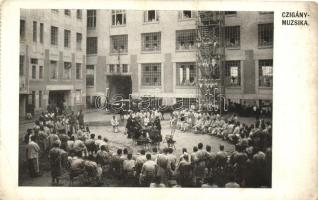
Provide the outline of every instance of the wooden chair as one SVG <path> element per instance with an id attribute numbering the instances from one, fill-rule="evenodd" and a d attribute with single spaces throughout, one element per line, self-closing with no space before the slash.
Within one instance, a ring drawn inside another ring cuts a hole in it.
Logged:
<path id="1" fill-rule="evenodd" d="M 176 149 L 175 145 L 176 141 L 174 139 L 173 141 L 173 136 L 171 135 L 167 135 L 166 134 L 165 139 L 163 143 L 167 143 L 169 149 L 170 147 Z"/>
<path id="2" fill-rule="evenodd" d="M 81 183 L 79 184 L 82 184 L 82 177 L 84 173 L 83 170 L 70 170 L 69 173 L 69 186 L 73 186 L 75 180 L 77 180 Z"/>

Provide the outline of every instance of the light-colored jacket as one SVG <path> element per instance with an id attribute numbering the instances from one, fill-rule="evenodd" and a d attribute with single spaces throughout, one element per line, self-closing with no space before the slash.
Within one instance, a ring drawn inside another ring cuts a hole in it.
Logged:
<path id="1" fill-rule="evenodd" d="M 40 148 L 37 143 L 33 142 L 35 141 L 30 141 L 28 145 L 27 146 L 27 158 L 30 159 L 38 158 L 39 156 Z"/>

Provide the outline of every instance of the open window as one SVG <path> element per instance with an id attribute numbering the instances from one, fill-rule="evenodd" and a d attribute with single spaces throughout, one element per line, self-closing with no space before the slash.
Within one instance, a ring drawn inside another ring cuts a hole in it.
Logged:
<path id="1" fill-rule="evenodd" d="M 159 20 L 159 15 L 158 11 L 154 10 L 146 10 L 148 11 L 144 11 L 144 21 L 145 23 L 149 23 L 158 22 Z"/>

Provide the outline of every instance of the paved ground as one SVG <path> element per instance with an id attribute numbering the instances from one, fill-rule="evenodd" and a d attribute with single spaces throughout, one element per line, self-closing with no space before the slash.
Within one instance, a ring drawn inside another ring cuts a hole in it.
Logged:
<path id="1" fill-rule="evenodd" d="M 105 111 L 100 111 L 96 112 L 89 112 L 85 114 L 85 120 L 90 126 L 91 132 L 97 135 L 101 135 L 108 138 L 110 142 L 110 147 L 114 149 L 119 148 L 123 148 L 125 147 L 136 153 L 137 151 L 141 149 L 141 146 L 137 146 L 133 144 L 131 139 L 128 139 L 126 135 L 124 135 L 124 127 L 125 121 L 121 122 L 120 127 L 120 133 L 113 133 L 110 124 L 110 120 L 113 115 L 103 112 Z M 20 129 L 20 133 L 19 137 L 20 141 L 19 150 L 19 167 L 20 171 L 19 176 L 19 185 L 28 186 L 51 186 L 51 181 L 49 167 L 47 163 L 47 157 L 42 157 L 43 162 L 40 167 L 44 175 L 41 177 L 31 179 L 27 174 L 27 170 L 23 164 L 25 159 L 25 146 L 22 141 L 22 139 L 25 133 L 27 128 L 32 127 L 32 121 L 21 121 L 19 129 Z M 192 148 L 200 142 L 206 145 L 208 144 L 212 146 L 212 151 L 216 152 L 220 144 L 223 144 L 225 147 L 225 151 L 231 152 L 234 150 L 234 146 L 224 141 L 219 138 L 207 135 L 198 134 L 194 134 L 190 132 L 184 132 L 176 131 L 174 138 L 176 141 L 176 153 L 180 154 L 183 147 L 187 148 L 189 152 L 192 152 Z M 163 139 L 166 134 L 170 134 L 169 121 L 165 120 L 161 122 L 162 128 Z M 255 121 L 251 118 L 243 118 L 239 121 L 249 124 Z M 161 144 L 160 148 L 166 146 L 166 144 Z M 67 177 L 64 178 L 67 180 Z"/>

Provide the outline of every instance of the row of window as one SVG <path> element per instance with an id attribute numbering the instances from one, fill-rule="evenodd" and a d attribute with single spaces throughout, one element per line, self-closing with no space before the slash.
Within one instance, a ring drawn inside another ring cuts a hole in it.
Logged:
<path id="1" fill-rule="evenodd" d="M 196 70 L 195 63 L 177 63 L 176 84 L 180 86 L 194 86 L 196 78 Z M 142 86 L 161 86 L 161 64 L 155 64 L 142 64 Z M 226 61 L 225 64 L 226 74 L 225 72 L 226 80 L 226 85 L 231 86 L 241 86 L 241 72 L 240 61 Z M 273 65 L 272 60 L 259 60 L 259 87 L 272 87 Z"/>
<path id="2" fill-rule="evenodd" d="M 176 86 L 194 86 L 196 81 L 197 72 L 195 63 L 177 63 L 176 68 Z M 141 86 L 161 86 L 161 63 L 150 63 L 146 64 L 141 64 Z M 227 86 L 241 86 L 241 63 L 240 59 L 235 61 L 225 61 L 225 78 Z M 272 87 L 273 67 L 273 60 L 259 60 L 259 87 Z M 95 74 L 95 70 L 94 65 L 87 65 L 86 78 L 86 82 L 87 86 L 94 86 Z M 109 72 L 128 72 L 128 64 L 122 64 L 122 68 L 119 64 L 109 64 Z"/>
<path id="3" fill-rule="evenodd" d="M 226 61 L 225 64 L 226 74 L 225 72 L 226 78 L 226 85 L 231 86 L 240 86 L 241 84 L 241 62 L 239 61 Z M 273 61 L 271 60 L 259 60 L 259 86 L 262 87 L 272 87 L 273 81 L 272 76 L 273 78 Z"/>
<path id="4" fill-rule="evenodd" d="M 29 96 L 28 94 L 27 104 L 30 104 L 34 106 L 35 107 L 42 108 L 43 104 L 43 92 L 42 90 L 38 90 L 38 92 L 33 90 Z M 74 102 L 75 104 L 79 104 L 82 103 L 82 91 L 80 89 L 76 89 L 75 91 Z M 35 97 L 38 96 L 38 98 Z M 38 101 L 35 100 L 38 99 Z"/>
<path id="5" fill-rule="evenodd" d="M 50 61 L 49 72 L 49 78 L 52 80 L 56 80 L 58 77 L 58 66 L 57 61 L 52 60 Z M 67 80 L 71 80 L 72 72 L 72 63 L 70 62 L 64 62 L 62 75 L 62 79 Z M 74 77 L 78 80 L 82 79 L 82 64 L 80 63 L 76 63 L 75 76 L 77 77 Z"/>
<path id="6" fill-rule="evenodd" d="M 93 65 L 87 65 L 86 68 L 86 86 L 91 87 L 93 87 L 95 84 L 95 66 Z M 126 64 L 109 64 L 108 67 L 108 72 L 111 73 L 127 73 L 128 71 L 128 65 Z"/>
<path id="7" fill-rule="evenodd" d="M 126 14 L 126 10 L 112 10 L 111 13 L 112 26 L 121 26 L 126 25 L 127 18 Z M 146 23 L 158 23 L 159 21 L 159 11 L 157 10 L 145 10 L 143 14 L 143 22 Z M 182 11 L 178 11 L 178 20 L 186 20 L 193 19 L 197 17 L 197 11 L 188 10 L 184 10 Z M 96 27 L 96 10 L 87 10 L 87 28 L 90 29 L 95 29 Z M 236 15 L 237 11 L 227 11 L 226 10 L 225 15 Z M 260 14 L 272 13 L 274 12 L 260 12 Z"/>
<path id="8" fill-rule="evenodd" d="M 127 73 L 128 71 L 128 65 L 126 64 L 110 64 L 109 67 L 109 72 L 112 73 Z"/>
<path id="9" fill-rule="evenodd" d="M 30 59 L 31 67 L 31 79 L 36 80 L 42 80 L 44 77 L 44 67 L 43 65 L 39 65 L 38 60 L 39 59 L 33 58 Z M 53 80 L 58 78 L 58 66 L 57 61 L 50 60 L 49 73 L 49 77 L 52 81 Z M 63 72 L 62 78 L 65 80 L 71 80 L 72 72 L 72 63 L 70 62 L 64 62 L 63 68 Z M 78 80 L 82 79 L 82 64 L 80 63 L 76 63 L 75 76 L 76 79 Z M 25 71 L 24 69 L 24 65 L 25 59 L 24 55 L 20 55 L 19 66 L 20 70 L 19 72 L 20 76 L 24 76 Z"/>
<path id="10" fill-rule="evenodd" d="M 188 30 L 176 30 L 176 51 L 192 50 L 195 48 L 196 30 L 192 29 Z M 154 32 L 152 33 L 141 33 L 142 51 L 161 51 L 161 32 Z M 258 44 L 260 47 L 265 46 L 273 46 L 273 26 L 272 22 L 267 24 L 258 24 Z M 229 26 L 225 28 L 225 43 L 226 47 L 232 48 L 236 48 L 240 47 L 240 26 Z M 128 35 L 115 35 L 110 37 L 111 41 L 111 53 L 127 53 L 128 49 Z M 98 44 L 97 37 L 87 37 L 87 54 L 97 54 Z M 50 34 L 50 44 L 56 46 L 58 45 L 59 37 L 58 39 L 59 32 L 59 28 L 51 25 Z M 71 31 L 64 28 L 64 48 L 71 48 Z M 76 49 L 81 51 L 82 47 L 82 33 L 76 33 Z M 33 41 L 36 42 L 38 41 L 38 23 L 35 21 L 33 21 Z M 20 20 L 20 36 L 22 40 L 25 38 L 25 20 Z M 43 43 L 44 24 L 40 22 L 39 33 L 40 31 L 39 38 L 40 43 Z"/>
<path id="11" fill-rule="evenodd" d="M 21 40 L 25 40 L 26 30 L 26 24 L 25 20 L 20 19 L 20 38 Z M 33 25 L 32 34 L 33 42 L 37 42 L 38 40 L 38 23 L 36 21 L 33 21 Z M 42 43 L 44 42 L 44 25 L 43 23 L 39 23 L 40 24 L 39 31 L 39 42 Z"/>
<path id="12" fill-rule="evenodd" d="M 38 37 L 38 23 L 37 21 L 33 21 L 33 42 L 38 42 L 38 41 L 43 44 L 44 40 L 44 25 L 43 23 L 39 23 L 39 40 Z M 54 26 L 51 26 L 50 29 L 50 44 L 53 45 L 58 45 L 58 42 L 59 28 Z M 66 48 L 70 48 L 71 46 L 71 31 L 66 29 L 64 29 L 64 47 Z M 25 39 L 26 31 L 25 33 L 26 28 L 26 24 L 25 20 L 20 19 L 20 36 L 21 40 L 24 40 Z M 80 33 L 76 33 L 76 49 L 78 50 L 82 50 L 82 34 Z"/>
<path id="13" fill-rule="evenodd" d="M 76 10 L 76 18 L 80 20 L 82 20 L 82 10 Z M 70 17 L 71 17 L 72 13 L 73 12 L 69 9 L 64 9 L 64 15 Z M 52 13 L 58 14 L 59 12 L 59 10 L 57 9 L 51 9 Z"/>
<path id="14" fill-rule="evenodd" d="M 112 10 L 112 16 L 111 18 L 112 22 L 112 26 L 119 26 L 126 25 L 126 11 L 124 10 Z M 147 10 L 149 11 L 144 11 L 144 22 L 147 23 L 151 23 L 158 22 L 159 20 L 159 16 L 158 11 L 154 10 Z M 96 27 L 96 10 L 87 10 L 87 28 L 90 29 L 95 29 Z"/>
<path id="15" fill-rule="evenodd" d="M 188 30 L 176 30 L 176 50 L 180 51 L 195 50 L 196 30 L 192 29 Z M 146 52 L 153 51 L 161 51 L 161 32 L 153 32 L 151 33 L 141 33 L 141 50 Z M 273 44 L 273 23 L 267 24 L 258 24 L 258 43 L 259 47 L 272 46 Z M 240 48 L 240 26 L 230 26 L 225 28 L 225 43 L 226 47 L 231 48 Z M 128 35 L 114 35 L 110 37 L 110 47 L 111 53 L 128 53 Z M 87 54 L 97 54 L 98 41 L 97 37 L 87 37 Z"/>
<path id="16" fill-rule="evenodd" d="M 50 33 L 50 44 L 56 46 L 58 45 L 59 37 L 58 39 L 59 32 L 59 28 L 54 26 L 51 26 Z M 66 29 L 64 29 L 64 47 L 67 48 L 71 48 L 71 31 Z M 80 33 L 76 33 L 76 49 L 78 50 L 82 50 L 82 34 Z"/>
<path id="17" fill-rule="evenodd" d="M 196 67 L 195 63 L 177 63 L 176 74 L 177 74 L 176 81 L 177 85 L 184 86 L 192 86 L 195 84 L 196 76 Z M 150 63 L 148 64 L 142 64 L 142 85 L 147 86 L 161 86 L 161 63 Z M 234 61 L 225 61 L 225 74 L 226 84 L 229 86 L 241 86 L 241 62 L 238 60 Z M 259 60 L 259 86 L 264 87 L 272 87 L 273 65 L 273 60 Z M 44 75 L 44 68 L 42 65 L 38 65 L 38 59 L 31 58 L 31 79 L 43 79 Z M 94 86 L 95 74 L 95 69 L 94 65 L 87 65 L 86 70 L 86 82 L 87 86 Z M 120 73 L 128 73 L 128 64 L 110 64 L 109 67 L 108 72 L 113 73 L 115 72 Z M 58 78 L 58 66 L 57 61 L 50 60 L 49 70 L 49 79 L 54 80 Z M 72 62 L 64 62 L 62 79 L 67 80 L 71 80 L 72 70 Z M 82 79 L 82 67 L 81 63 L 76 63 L 76 79 L 78 80 Z M 24 56 L 20 54 L 20 76 L 24 76 Z"/>

